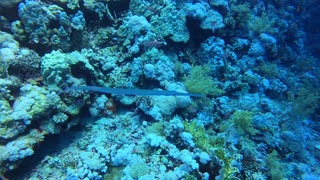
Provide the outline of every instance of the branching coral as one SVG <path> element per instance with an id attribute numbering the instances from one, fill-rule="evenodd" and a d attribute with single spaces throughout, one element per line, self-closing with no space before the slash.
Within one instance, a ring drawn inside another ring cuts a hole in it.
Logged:
<path id="1" fill-rule="evenodd" d="M 187 90 L 192 93 L 205 94 L 216 96 L 222 95 L 226 92 L 218 87 L 218 83 L 213 80 L 212 77 L 209 76 L 209 72 L 210 70 L 208 66 L 195 66 L 193 67 L 192 68 L 190 74 L 187 78 L 186 76 L 186 80 L 184 83 L 186 87 Z"/>
<path id="2" fill-rule="evenodd" d="M 253 117 L 253 113 L 249 111 L 243 111 L 237 110 L 233 115 L 233 116 L 232 120 L 235 125 L 237 128 L 240 134 L 244 134 L 249 133 L 247 134 L 253 135 L 257 133 L 258 132 L 254 127 L 253 129 L 252 123 Z"/>
<path id="3" fill-rule="evenodd" d="M 252 22 L 249 27 L 253 30 L 253 32 L 257 34 L 266 33 L 274 34 L 277 30 L 278 29 L 274 28 L 275 23 L 275 19 L 269 16 L 265 13 L 264 13 L 259 17 L 254 17 L 253 21 Z"/>
<path id="4" fill-rule="evenodd" d="M 284 173 L 283 168 L 284 170 L 284 165 L 280 162 L 280 158 L 278 156 L 277 150 L 276 152 L 275 150 L 268 154 L 267 159 L 267 165 L 270 170 L 271 178 L 276 180 L 277 179 L 283 179 L 285 174 Z"/>
<path id="5" fill-rule="evenodd" d="M 204 127 L 196 124 L 196 122 L 185 122 L 184 125 L 186 131 L 192 134 L 195 143 L 197 147 L 209 153 L 209 152 L 213 152 L 217 158 L 221 161 L 222 165 L 222 167 L 220 171 L 220 175 L 221 179 L 235 179 L 236 177 L 235 175 L 239 172 L 238 168 L 234 166 L 234 163 L 240 159 L 237 154 L 235 154 L 231 155 L 229 150 L 225 148 L 225 140 L 224 140 L 219 137 L 217 137 L 209 136 L 206 131 Z"/>
<path id="6" fill-rule="evenodd" d="M 320 99 L 319 88 L 307 87 L 306 87 L 298 89 L 296 92 L 291 91 L 287 94 L 289 95 L 289 100 L 293 102 L 293 107 L 292 114 L 299 117 L 309 117 L 315 113 L 316 111 L 320 106 Z"/>

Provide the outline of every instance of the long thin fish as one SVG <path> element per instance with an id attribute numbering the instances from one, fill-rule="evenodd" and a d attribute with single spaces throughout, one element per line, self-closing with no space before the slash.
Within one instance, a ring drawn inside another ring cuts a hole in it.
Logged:
<path id="1" fill-rule="evenodd" d="M 93 91 L 97 92 L 106 93 L 117 95 L 127 95 L 146 96 L 161 96 L 159 95 L 168 96 L 187 96 L 200 97 L 204 97 L 204 95 L 200 94 L 188 93 L 184 93 L 173 91 L 166 91 L 154 90 L 138 89 L 134 89 L 114 88 L 104 87 L 92 86 L 71 86 L 73 87 L 69 87 L 68 90 L 78 90 Z"/>

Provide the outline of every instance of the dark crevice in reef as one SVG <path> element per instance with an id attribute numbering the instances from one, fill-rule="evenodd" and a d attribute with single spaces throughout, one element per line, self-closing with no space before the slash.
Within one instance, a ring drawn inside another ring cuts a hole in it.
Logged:
<path id="1" fill-rule="evenodd" d="M 320 8 L 320 4 L 314 4 L 310 3 L 310 5 L 305 9 L 311 14 L 309 15 L 311 18 L 306 18 L 304 23 L 307 33 L 308 31 L 307 36 L 308 40 L 306 44 L 307 48 L 311 50 L 310 51 L 318 56 L 320 56 L 320 19 L 318 18 L 312 18 L 314 17 L 320 17 L 320 13 L 319 8 Z"/>
<path id="2" fill-rule="evenodd" d="M 129 10 L 129 8 L 130 0 L 123 0 L 121 1 L 112 1 L 108 2 L 108 7 L 110 11 L 110 12 L 113 16 L 120 17 L 121 13 L 122 13 Z"/>
<path id="3" fill-rule="evenodd" d="M 18 15 L 18 11 L 15 9 L 18 9 L 17 4 L 17 6 L 9 8 L 4 8 L 0 9 L 0 16 L 2 16 L 6 17 L 7 20 L 12 21 L 19 19 Z"/>
<path id="4" fill-rule="evenodd" d="M 192 18 L 187 16 L 186 25 L 190 35 L 189 39 L 186 43 L 184 42 L 175 42 L 169 37 L 165 37 L 164 40 L 166 43 L 166 45 L 159 48 L 165 50 L 163 51 L 167 51 L 169 50 L 178 52 L 181 51 L 185 53 L 186 49 L 197 51 L 205 40 L 212 36 L 213 34 L 212 30 L 205 30 L 200 27 L 200 23 L 201 23 L 199 19 Z"/>
<path id="5" fill-rule="evenodd" d="M 2 9 L 0 7 L 0 31 L 5 31 L 3 32 L 11 33 L 11 22 L 15 21 L 15 20 L 19 19 L 18 14 L 16 10 L 17 7 L 12 7 L 14 8 L 8 8 Z"/>
<path id="6" fill-rule="evenodd" d="M 83 8 L 79 9 L 83 12 L 83 14 L 86 20 L 86 25 L 87 27 L 98 26 L 103 27 L 109 25 L 111 22 L 107 19 L 108 18 L 104 16 L 103 19 L 100 19 L 98 13 L 91 11 L 83 7 Z"/>
<path id="7" fill-rule="evenodd" d="M 78 133 L 82 131 L 83 131 L 83 127 L 79 125 L 73 127 L 68 131 L 55 135 L 46 136 L 44 141 L 33 148 L 34 152 L 34 154 L 26 158 L 25 157 L 19 166 L 19 167 L 11 171 L 8 171 L 4 176 L 9 179 L 24 179 L 25 177 L 29 177 L 29 176 L 45 158 L 47 156 L 49 156 L 55 153 L 58 153 L 68 146 L 77 138 L 78 138 Z"/>
<path id="8" fill-rule="evenodd" d="M 29 40 L 30 40 L 27 35 L 27 37 L 26 40 L 20 41 L 16 39 L 19 43 L 21 48 L 22 47 L 25 47 L 35 51 L 37 53 L 41 56 L 43 56 L 43 55 L 52 51 L 52 47 L 48 46 L 46 46 L 40 43 L 41 44 L 30 43 Z"/>
<path id="9" fill-rule="evenodd" d="M 91 82 L 95 82 L 96 80 L 96 79 L 93 74 L 89 72 L 86 68 L 84 63 L 80 62 L 79 63 L 71 65 L 70 67 L 71 69 L 71 73 L 73 77 L 85 79 L 87 84 L 91 84 Z"/>
<path id="10" fill-rule="evenodd" d="M 159 87 L 161 87 L 160 82 L 155 80 L 149 79 L 144 79 L 143 84 L 141 84 L 141 89 L 153 89 Z"/>
<path id="11" fill-rule="evenodd" d="M 213 34 L 212 30 L 205 30 L 201 29 L 200 24 L 201 23 L 200 20 L 189 17 L 187 17 L 186 25 L 189 31 L 190 37 L 188 44 L 190 45 L 196 49 L 198 49 L 200 46 L 202 42 L 203 42 L 211 36 L 213 35 Z"/>

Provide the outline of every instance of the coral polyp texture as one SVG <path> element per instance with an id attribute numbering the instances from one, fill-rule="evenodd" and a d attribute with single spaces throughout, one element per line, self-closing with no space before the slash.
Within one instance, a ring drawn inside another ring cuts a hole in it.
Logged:
<path id="1" fill-rule="evenodd" d="M 319 1 L 315 0 L 301 1 L 187 0 L 1 0 L 0 5 L 0 179 L 51 179 L 84 180 L 121 179 L 125 180 L 178 179 L 228 180 L 233 179 L 320 179 L 320 122 L 320 59 Z"/>

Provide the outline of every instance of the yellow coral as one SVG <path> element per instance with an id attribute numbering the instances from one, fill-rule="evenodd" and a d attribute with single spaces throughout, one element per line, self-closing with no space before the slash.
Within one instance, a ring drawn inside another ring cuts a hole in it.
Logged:
<path id="1" fill-rule="evenodd" d="M 208 136 L 204 127 L 196 124 L 195 122 L 184 122 L 185 130 L 190 133 L 191 133 L 195 142 L 196 146 L 203 150 L 207 152 L 211 152 L 213 151 L 214 153 L 222 163 L 221 173 L 222 177 L 222 179 L 237 179 L 234 175 L 240 171 L 237 168 L 233 166 L 233 162 L 239 160 L 239 157 L 237 157 L 237 154 L 233 155 L 230 155 L 226 148 L 224 148 L 225 142 L 217 137 L 214 137 Z"/>
<path id="2" fill-rule="evenodd" d="M 193 66 L 191 70 L 190 74 L 186 79 L 184 83 L 186 88 L 188 92 L 193 93 L 202 94 L 206 94 L 210 95 L 217 96 L 221 95 L 225 93 L 225 91 L 219 88 L 218 87 L 217 82 L 212 79 L 209 75 L 210 70 L 208 66 Z"/>
<path id="3" fill-rule="evenodd" d="M 253 129 L 252 123 L 253 117 L 253 113 L 249 111 L 243 111 L 237 110 L 233 115 L 233 116 L 232 120 L 235 126 L 238 130 L 240 134 L 244 134 L 249 133 L 247 134 L 253 135 L 257 133 L 259 131 L 254 128 Z"/>

